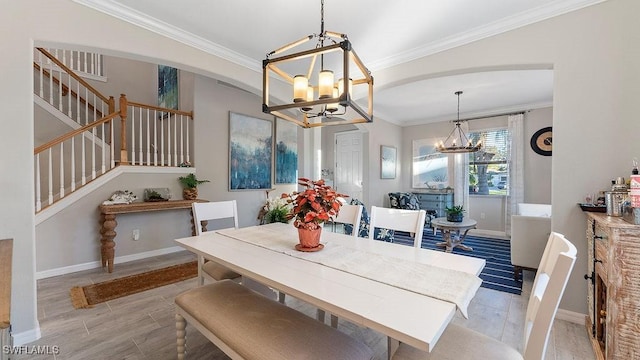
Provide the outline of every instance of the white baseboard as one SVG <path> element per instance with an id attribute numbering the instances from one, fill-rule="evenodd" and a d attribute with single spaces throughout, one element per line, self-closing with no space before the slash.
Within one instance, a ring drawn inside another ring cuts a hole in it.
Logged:
<path id="1" fill-rule="evenodd" d="M 478 229 L 472 229 L 469 231 L 469 235 L 480 236 L 490 237 L 495 238 L 508 239 L 505 232 L 503 231 L 488 230 Z"/>
<path id="2" fill-rule="evenodd" d="M 59 268 L 36 272 L 36 280 L 57 276 L 101 267 L 101 261 L 95 261 L 86 263 L 73 265 Z M 155 250 L 134 254 L 116 257 L 114 259 L 114 264 L 122 263 L 168 254 L 186 250 L 182 247 L 177 246 L 173 247 Z"/>
<path id="3" fill-rule="evenodd" d="M 25 331 L 20 333 L 12 333 L 13 345 L 15 346 L 19 346 L 30 343 L 37 340 L 41 338 L 41 333 L 38 321 L 35 328 L 30 330 Z"/>
<path id="4" fill-rule="evenodd" d="M 567 321 L 572 323 L 581 324 L 583 325 L 585 322 L 585 317 L 588 315 L 562 309 L 558 309 L 555 319 Z"/>

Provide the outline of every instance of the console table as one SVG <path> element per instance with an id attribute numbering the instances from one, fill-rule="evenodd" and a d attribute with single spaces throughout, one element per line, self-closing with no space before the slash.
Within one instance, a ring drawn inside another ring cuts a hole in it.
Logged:
<path id="1" fill-rule="evenodd" d="M 207 202 L 207 200 L 196 199 L 194 200 L 175 200 L 155 202 L 136 202 L 128 204 L 99 205 L 100 214 L 101 254 L 102 267 L 107 267 L 110 274 L 113 271 L 115 247 L 114 239 L 117 234 L 115 230 L 117 224 L 116 215 L 121 214 L 159 211 L 181 209 L 191 209 L 193 202 Z M 192 235 L 195 235 L 195 230 L 192 216 Z"/>
<path id="2" fill-rule="evenodd" d="M 412 192 L 417 196 L 420 205 L 420 209 L 427 210 L 431 210 L 435 212 L 435 217 L 442 217 L 446 216 L 445 208 L 453 206 L 453 200 L 454 195 L 453 192 L 436 191 L 428 192 L 425 191 L 421 192 Z"/>

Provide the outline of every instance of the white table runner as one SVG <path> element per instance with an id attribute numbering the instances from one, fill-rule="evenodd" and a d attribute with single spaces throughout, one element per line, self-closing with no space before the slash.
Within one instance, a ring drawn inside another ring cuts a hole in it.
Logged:
<path id="1" fill-rule="evenodd" d="M 319 252 L 303 252 L 295 250 L 294 246 L 299 242 L 293 232 L 281 231 L 265 226 L 258 226 L 237 229 L 227 229 L 216 231 L 220 234 L 295 257 L 354 274 L 372 280 L 449 302 L 454 303 L 465 318 L 467 318 L 467 307 L 483 281 L 478 276 L 464 272 L 396 258 L 388 256 L 360 251 L 355 251 L 347 246 L 334 242 L 322 242 L 326 246 Z"/>

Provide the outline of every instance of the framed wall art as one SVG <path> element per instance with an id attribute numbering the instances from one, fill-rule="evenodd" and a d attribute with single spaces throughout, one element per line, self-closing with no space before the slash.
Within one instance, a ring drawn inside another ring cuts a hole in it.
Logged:
<path id="1" fill-rule="evenodd" d="M 275 184 L 293 184 L 297 183 L 298 175 L 298 151 L 297 147 L 298 125 L 276 117 L 275 158 Z"/>
<path id="2" fill-rule="evenodd" d="M 437 139 L 413 140 L 412 159 L 412 188 L 440 189 L 448 186 L 448 155 L 437 152 L 434 145 Z"/>
<path id="3" fill-rule="evenodd" d="M 178 70 L 172 67 L 162 65 L 158 65 L 158 106 L 164 108 L 173 109 L 178 110 L 179 99 Z"/>
<path id="4" fill-rule="evenodd" d="M 229 191 L 248 190 L 263 190 L 272 188 L 272 152 L 273 124 L 272 120 L 266 120 L 236 113 L 230 112 L 229 121 Z"/>
<path id="5" fill-rule="evenodd" d="M 380 150 L 380 157 L 381 161 L 380 165 L 381 171 L 381 179 L 396 179 L 397 155 L 397 148 L 390 146 L 381 145 Z"/>

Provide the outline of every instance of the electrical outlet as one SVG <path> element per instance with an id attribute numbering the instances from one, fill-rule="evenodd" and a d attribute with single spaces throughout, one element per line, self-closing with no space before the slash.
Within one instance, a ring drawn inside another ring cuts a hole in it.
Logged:
<path id="1" fill-rule="evenodd" d="M 140 230 L 138 229 L 134 229 L 133 232 L 132 237 L 134 241 L 136 241 L 140 239 Z"/>
<path id="2" fill-rule="evenodd" d="M 485 219 L 485 214 L 486 213 L 482 212 L 480 214 L 480 219 Z"/>

